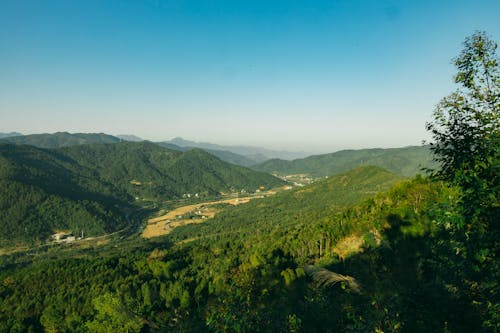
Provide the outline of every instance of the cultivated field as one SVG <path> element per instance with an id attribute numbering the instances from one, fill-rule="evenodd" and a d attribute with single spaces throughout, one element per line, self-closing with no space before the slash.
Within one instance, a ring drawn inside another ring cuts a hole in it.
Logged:
<path id="1" fill-rule="evenodd" d="M 151 238 L 167 234 L 176 227 L 196 223 L 200 223 L 214 217 L 218 209 L 212 206 L 222 204 L 238 205 L 246 203 L 255 198 L 262 198 L 265 196 L 259 196 L 227 199 L 200 203 L 179 207 L 163 215 L 149 219 L 146 226 L 141 235 L 143 238 Z"/>

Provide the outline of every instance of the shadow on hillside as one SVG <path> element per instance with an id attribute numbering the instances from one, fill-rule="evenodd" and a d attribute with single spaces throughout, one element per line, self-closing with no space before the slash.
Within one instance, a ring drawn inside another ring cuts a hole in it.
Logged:
<path id="1" fill-rule="evenodd" d="M 390 226 L 384 233 L 384 241 L 380 247 L 366 250 L 362 253 L 351 256 L 344 261 L 327 267 L 330 271 L 354 277 L 361 286 L 361 293 L 357 294 L 341 288 L 329 288 L 322 291 L 327 300 L 320 311 L 314 314 L 316 323 L 321 323 L 321 327 L 314 327 L 318 331 L 328 331 L 335 327 L 343 331 L 348 325 L 354 331 L 363 331 L 370 327 L 376 327 L 385 332 L 474 332 L 481 326 L 479 319 L 468 300 L 459 297 L 456 287 L 448 282 L 453 281 L 454 271 L 442 264 L 447 261 L 445 256 L 436 255 L 436 240 L 428 235 L 418 236 L 411 235 L 404 229 L 411 224 L 397 215 L 388 215 L 387 220 Z"/>

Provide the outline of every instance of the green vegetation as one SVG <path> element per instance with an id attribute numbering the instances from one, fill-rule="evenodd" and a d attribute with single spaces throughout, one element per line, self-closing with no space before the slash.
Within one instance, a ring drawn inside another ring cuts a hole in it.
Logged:
<path id="1" fill-rule="evenodd" d="M 344 172 L 363 165 L 374 165 L 403 176 L 410 177 L 423 172 L 421 168 L 428 168 L 436 165 L 432 159 L 432 155 L 428 146 L 423 146 L 419 147 L 413 147 L 382 149 L 345 150 L 328 154 L 317 155 L 291 161 L 276 159 L 269 160 L 260 164 L 252 166 L 253 169 L 282 175 L 297 174 L 308 174 L 314 177 L 320 177 L 329 176 Z"/>
<path id="2" fill-rule="evenodd" d="M 134 243 L 122 242 L 119 249 L 109 247 L 94 251 L 67 253 L 59 259 L 53 255 L 39 255 L 32 264 L 26 265 L 26 259 L 19 255 L 1 256 L 0 291 L 0 332 L 48 330 L 86 332 L 113 330 L 134 332 L 189 331 L 241 332 L 245 331 L 318 332 L 327 331 L 370 332 L 439 331 L 468 332 L 493 325 L 491 314 L 472 303 L 468 295 L 461 292 L 459 274 L 446 263 L 456 259 L 454 244 L 445 240 L 450 225 L 462 220 L 456 209 L 457 191 L 421 178 L 400 183 L 385 194 L 380 194 L 354 206 L 343 200 L 342 193 L 334 190 L 347 188 L 360 199 L 368 195 L 360 185 L 365 183 L 375 189 L 379 180 L 385 188 L 398 179 L 375 167 L 362 169 L 303 188 L 227 210 L 207 231 L 196 239 L 198 230 L 194 228 L 149 242 Z M 237 218 L 248 209 L 261 220 L 223 221 L 233 214 Z M 272 211 L 277 201 L 294 210 L 288 217 L 280 207 Z M 171 246 L 182 234 L 194 237 L 190 241 Z M 329 202 L 321 208 L 316 199 L 329 197 Z M 282 215 L 284 222 L 278 226 L 274 224 Z M 334 192 L 322 193 L 321 188 L 331 188 Z M 40 283 L 48 278 L 52 284 Z M 299 197 L 290 203 L 287 198 Z"/>
<path id="3" fill-rule="evenodd" d="M 68 230 L 79 235 L 82 229 L 89 236 L 116 230 L 124 226 L 126 222 L 117 207 L 127 207 L 128 196 L 110 184 L 104 183 L 91 177 L 91 172 L 56 152 L 28 146 L 19 146 L 0 143 L 0 246 L 11 245 L 17 242 L 30 242 L 47 239 L 56 230 Z"/>
<path id="4" fill-rule="evenodd" d="M 352 171 L 323 180 L 306 187 L 280 193 L 272 197 L 260 200 L 256 199 L 247 204 L 228 209 L 220 213 L 209 223 L 194 225 L 176 229 L 172 232 L 170 240 L 181 241 L 185 239 L 215 237 L 228 234 L 234 239 L 240 238 L 245 239 L 277 233 L 281 235 L 291 231 L 296 239 L 301 238 L 308 239 L 313 229 L 321 225 L 312 223 L 319 221 L 327 223 L 337 219 L 343 208 L 346 208 L 389 188 L 403 178 L 376 167 L 361 167 Z M 301 247 L 296 244 L 291 244 L 285 249 L 289 252 L 301 251 Z M 332 237 L 338 240 L 341 235 L 338 230 L 332 229 L 327 233 Z M 333 239 L 323 240 L 334 245 Z"/>
<path id="5" fill-rule="evenodd" d="M 0 222 L 0 244 L 8 245 L 17 242 L 28 242 L 44 240 L 56 230 L 69 230 L 78 235 L 83 229 L 88 236 L 114 231 L 124 227 L 126 223 L 123 210 L 132 206 L 135 198 L 154 200 L 163 200 L 179 198 L 186 194 L 202 197 L 219 195 L 221 191 L 241 190 L 254 191 L 263 185 L 267 188 L 282 184 L 280 180 L 269 175 L 225 163 L 200 149 L 181 152 L 168 150 L 147 142 L 138 143 L 123 142 L 114 144 L 92 144 L 49 150 L 21 145 L 0 144 Z"/>
<path id="6" fill-rule="evenodd" d="M 500 267 L 497 256 L 500 251 L 499 235 L 500 195 L 500 61 L 496 54 L 497 44 L 483 32 L 478 32 L 465 40 L 464 49 L 454 62 L 458 70 L 454 81 L 461 86 L 456 92 L 444 98 L 435 110 L 434 120 L 427 125 L 435 141 L 431 148 L 442 167 L 434 171 L 433 176 L 460 188 L 460 212 L 463 217 L 462 223 L 457 225 L 453 235 L 456 249 L 460 252 L 460 260 L 453 262 L 462 281 L 461 291 L 469 296 L 478 307 L 492 316 L 487 325 L 500 331 L 500 304 L 491 301 L 500 297 L 499 279 Z"/>
<path id="7" fill-rule="evenodd" d="M 99 178 L 114 185 L 135 197 L 150 199 L 165 199 L 180 198 L 185 194 L 199 194 L 199 196 L 211 196 L 218 195 L 221 191 L 228 192 L 232 190 L 240 191 L 244 189 L 253 192 L 261 186 L 268 188 L 283 184 L 283 182 L 276 178 L 264 173 L 256 172 L 246 168 L 228 164 L 200 149 L 194 149 L 182 152 L 166 149 L 149 142 L 123 142 L 118 144 L 100 145 L 88 145 L 76 147 L 68 147 L 58 151 L 76 161 L 81 165 L 93 170 Z"/>
<path id="8" fill-rule="evenodd" d="M 438 167 L 431 177 L 416 176 L 409 180 L 375 166 L 365 166 L 243 205 L 226 207 L 213 219 L 201 224 L 176 228 L 168 235 L 146 241 L 137 237 L 115 240 L 99 247 L 45 247 L 0 256 L 0 332 L 400 332 L 500 332 L 500 307 L 499 226 L 499 99 L 500 84 L 495 44 L 482 33 L 477 33 L 466 40 L 464 52 L 455 60 L 459 71 L 456 80 L 464 89 L 444 99 L 428 127 L 434 138 L 431 148 Z M 24 146 L 0 145 L 0 174 L 2 181 L 20 193 L 28 186 L 53 194 L 64 193 L 69 198 L 109 191 L 110 195 L 95 199 L 96 203 L 121 200 L 131 194 L 149 195 L 149 190 L 162 191 L 160 180 L 174 178 L 179 190 L 205 183 L 206 191 L 238 181 L 277 182 L 274 178 L 225 164 L 202 150 L 171 151 L 146 142 L 74 147 L 57 150 L 47 150 Z M 36 211 L 41 205 L 35 200 L 36 206 L 24 206 L 26 212 Z M 7 208 L 16 203 L 12 199 L 1 207 Z M 29 196 L 18 201 L 33 202 Z"/>

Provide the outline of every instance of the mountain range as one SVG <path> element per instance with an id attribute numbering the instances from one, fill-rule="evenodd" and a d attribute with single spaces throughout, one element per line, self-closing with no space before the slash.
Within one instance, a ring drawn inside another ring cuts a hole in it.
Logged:
<path id="1" fill-rule="evenodd" d="M 246 190 L 253 191 L 263 186 L 268 188 L 282 184 L 281 180 L 270 175 L 227 163 L 200 149 L 194 149 L 183 152 L 167 149 L 150 142 L 119 142 L 110 144 L 92 144 L 73 146 L 56 149 L 47 149 L 26 145 L 0 144 L 0 242 L 29 241 L 44 239 L 57 230 L 68 229 L 78 233 L 83 227 L 88 235 L 95 235 L 116 230 L 124 226 L 123 208 L 133 206 L 139 200 L 163 200 L 180 198 L 185 194 L 198 193 L 200 197 L 215 196 L 222 192 Z"/>
<path id="2" fill-rule="evenodd" d="M 41 148 L 56 148 L 95 143 L 115 143 L 123 141 L 137 142 L 146 141 L 139 137 L 134 135 L 120 135 L 114 136 L 102 133 L 73 133 L 63 132 L 23 135 L 19 133 L 14 132 L 10 133 L 0 133 L 0 141 L 15 144 L 23 144 L 35 146 Z M 247 167 L 269 159 L 263 155 L 253 154 L 247 156 L 243 154 L 239 154 L 214 144 L 204 144 L 198 145 L 197 143 L 180 139 L 174 141 L 182 145 L 170 142 L 157 142 L 157 144 L 163 147 L 179 151 L 185 151 L 196 148 L 200 148 L 219 158 L 224 161 L 234 164 Z M 264 151 L 273 152 L 262 148 L 251 148 L 255 151 Z M 278 157 L 283 155 L 279 151 L 277 155 L 268 155 L 272 157 Z"/>
<path id="3" fill-rule="evenodd" d="M 259 147 L 247 146 L 228 146 L 202 142 L 189 141 L 179 137 L 163 142 L 170 143 L 182 147 L 194 147 L 204 149 L 228 151 L 237 154 L 242 155 L 255 161 L 254 164 L 262 162 L 271 158 L 278 158 L 288 160 L 305 157 L 309 155 L 307 152 L 294 152 L 273 150 Z"/>
<path id="4" fill-rule="evenodd" d="M 176 138 L 169 141 L 155 142 L 158 146 L 181 152 L 199 148 L 224 161 L 233 164 L 252 168 L 254 170 L 281 175 L 300 174 L 305 174 L 315 178 L 329 176 L 347 171 L 361 165 L 373 165 L 378 166 L 400 175 L 411 176 L 424 172 L 423 168 L 436 168 L 431 152 L 427 146 L 411 146 L 402 148 L 346 150 L 325 154 L 309 156 L 292 160 L 287 160 L 301 154 L 282 151 L 275 151 L 257 147 L 233 146 L 224 146 L 208 143 L 200 143 Z M 134 135 L 126 135 L 116 136 L 100 133 L 76 133 L 59 132 L 52 134 L 36 134 L 15 136 L 0 138 L 0 142 L 31 145 L 42 148 L 57 148 L 96 143 L 116 143 L 124 141 L 141 142 L 141 138 Z M 284 158 L 275 158 L 280 156 Z"/>
<path id="5" fill-rule="evenodd" d="M 114 136 L 102 133 L 79 133 L 58 132 L 51 134 L 45 133 L 41 134 L 21 135 L 16 136 L 4 137 L 0 140 L 3 142 L 15 144 L 22 144 L 35 146 L 41 148 L 58 148 L 79 145 L 93 143 L 116 143 L 124 140 Z"/>

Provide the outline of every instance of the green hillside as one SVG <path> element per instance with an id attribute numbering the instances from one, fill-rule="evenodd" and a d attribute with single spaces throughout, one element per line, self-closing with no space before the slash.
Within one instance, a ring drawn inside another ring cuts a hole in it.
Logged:
<path id="1" fill-rule="evenodd" d="M 234 237 L 249 237 L 256 234 L 265 234 L 275 231 L 281 233 L 286 232 L 287 228 L 294 228 L 300 224 L 305 228 L 323 220 L 329 220 L 344 208 L 357 204 L 367 198 L 375 196 L 379 192 L 387 190 L 403 178 L 380 168 L 371 166 L 364 166 L 336 176 L 320 181 L 308 186 L 280 193 L 264 200 L 254 200 L 247 204 L 226 210 L 221 213 L 208 223 L 175 229 L 171 236 L 176 240 L 180 240 L 210 235 L 221 234 L 229 232 L 238 232 Z"/>
<path id="2" fill-rule="evenodd" d="M 197 194 L 201 197 L 218 195 L 222 191 L 254 191 L 261 186 L 268 188 L 282 184 L 282 181 L 267 174 L 228 164 L 201 150 L 196 149 L 183 152 L 169 150 L 148 142 L 134 143 L 129 141 L 112 144 L 90 144 L 50 150 L 23 145 L 0 144 L 0 208 L 0 242 L 44 240 L 57 229 L 77 231 L 84 229 L 87 235 L 94 235 L 116 230 L 124 226 L 123 213 L 119 213 L 118 208 L 123 208 L 131 205 L 135 199 L 163 200 L 179 198 L 186 194 Z"/>
<path id="3" fill-rule="evenodd" d="M 371 165 L 378 166 L 394 173 L 408 177 L 421 173 L 424 166 L 428 168 L 434 166 L 429 148 L 426 146 L 416 146 L 413 147 L 382 149 L 345 150 L 329 154 L 317 155 L 291 161 L 276 159 L 270 160 L 251 167 L 256 170 L 280 174 L 308 174 L 314 177 L 320 177 L 329 176 L 350 170 L 361 165 Z"/>
<path id="4" fill-rule="evenodd" d="M 1 140 L 2 142 L 16 144 L 22 144 L 35 146 L 41 148 L 57 148 L 93 143 L 114 143 L 122 141 L 122 139 L 103 133 L 78 133 L 58 132 L 51 134 L 39 134 L 25 135 L 3 138 Z"/>
<path id="5" fill-rule="evenodd" d="M 401 178 L 378 168 L 364 167 L 315 184 L 227 210 L 214 220 L 198 226 L 188 226 L 169 236 L 149 242 L 130 242 L 93 250 L 40 254 L 32 259 L 13 256 L 0 256 L 0 332 L 21 331 L 55 331 L 242 332 L 264 331 L 289 332 L 414 332 L 470 332 L 493 325 L 488 318 L 495 318 L 494 309 L 488 310 L 488 305 L 470 302 L 475 297 L 466 293 L 457 269 L 456 243 L 442 243 L 444 233 L 461 220 L 453 204 L 457 197 L 456 191 L 422 178 L 400 182 L 387 192 L 373 195 L 373 191 L 386 189 Z M 187 238 L 185 242 L 173 245 L 174 241 Z M 51 280 L 50 287 L 42 281 Z"/>
<path id="6" fill-rule="evenodd" d="M 20 242 L 31 242 L 37 240 L 44 240 L 56 230 L 70 230 L 78 234 L 83 228 L 88 236 L 112 231 L 124 226 L 126 220 L 114 205 L 123 206 L 127 205 L 128 196 L 110 184 L 101 181 L 92 177 L 92 172 L 73 161 L 55 151 L 45 150 L 30 146 L 4 144 L 0 144 L 0 208 L 0 246 Z"/>
<path id="7" fill-rule="evenodd" d="M 117 144 L 97 145 L 89 145 L 63 148 L 58 151 L 76 161 L 81 165 L 94 170 L 99 178 L 112 184 L 135 197 L 152 199 L 159 198 L 179 198 L 188 193 L 203 195 L 217 195 L 220 191 L 241 190 L 254 191 L 261 186 L 268 188 L 282 184 L 282 181 L 270 175 L 227 163 L 200 149 L 194 149 L 183 152 L 167 149 L 150 142 L 122 142 Z"/>

